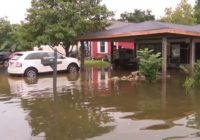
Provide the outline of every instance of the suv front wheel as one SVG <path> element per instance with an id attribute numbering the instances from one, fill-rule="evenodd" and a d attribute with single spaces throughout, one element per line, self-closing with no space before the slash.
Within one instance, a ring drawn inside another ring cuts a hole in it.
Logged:
<path id="1" fill-rule="evenodd" d="M 34 68 L 30 68 L 26 69 L 26 70 L 24 74 L 24 76 L 29 77 L 36 77 L 38 74 L 37 70 Z"/>

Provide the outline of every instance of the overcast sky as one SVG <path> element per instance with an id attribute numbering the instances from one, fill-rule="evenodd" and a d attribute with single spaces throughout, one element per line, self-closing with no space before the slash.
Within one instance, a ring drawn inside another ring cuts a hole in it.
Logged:
<path id="1" fill-rule="evenodd" d="M 177 5 L 182 0 L 103 0 L 103 3 L 106 4 L 107 8 L 115 12 L 117 18 L 119 18 L 120 14 L 121 13 L 126 11 L 131 12 L 135 10 L 133 9 L 140 9 L 144 10 L 148 9 L 152 10 L 152 14 L 156 16 L 157 20 L 158 19 L 163 16 L 164 16 L 164 10 L 166 7 L 170 7 L 175 8 Z M 31 0 L 0 0 L 0 17 L 4 17 L 7 16 L 9 21 L 10 20 L 13 23 L 20 23 L 20 21 L 24 19 L 26 14 L 26 9 L 29 8 L 31 4 L 30 5 Z M 193 5 L 195 4 L 195 0 L 189 0 L 187 1 Z"/>

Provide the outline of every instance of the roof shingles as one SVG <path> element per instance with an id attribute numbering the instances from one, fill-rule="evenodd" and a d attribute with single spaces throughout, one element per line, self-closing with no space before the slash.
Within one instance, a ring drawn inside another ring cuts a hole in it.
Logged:
<path id="1" fill-rule="evenodd" d="M 91 40 L 98 39 L 110 38 L 123 37 L 132 36 L 152 34 L 168 33 L 175 34 L 183 34 L 191 36 L 196 36 L 200 37 L 200 25 L 193 26 L 185 25 L 174 24 L 170 23 L 166 23 L 154 21 L 145 21 L 147 22 L 138 23 L 126 24 L 123 26 L 116 28 L 114 28 L 103 31 L 93 33 L 80 37 L 79 40 L 88 40 L 93 39 Z M 160 32 L 157 32 L 158 31 Z"/>

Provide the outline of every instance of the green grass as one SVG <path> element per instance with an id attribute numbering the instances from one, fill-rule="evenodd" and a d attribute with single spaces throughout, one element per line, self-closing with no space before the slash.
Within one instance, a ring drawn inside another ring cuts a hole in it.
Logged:
<path id="1" fill-rule="evenodd" d="M 86 67 L 106 67 L 111 65 L 111 63 L 109 62 L 107 62 L 99 60 L 85 60 L 85 63 L 84 63 Z"/>

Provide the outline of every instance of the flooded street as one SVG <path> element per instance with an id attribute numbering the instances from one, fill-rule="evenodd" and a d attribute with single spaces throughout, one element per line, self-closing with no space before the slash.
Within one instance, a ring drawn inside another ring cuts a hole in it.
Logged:
<path id="1" fill-rule="evenodd" d="M 86 69 L 84 74 L 74 75 L 63 73 L 58 74 L 57 89 L 57 94 L 53 94 L 53 79 L 51 75 L 43 75 L 34 79 L 8 76 L 5 68 L 0 68 L 0 138 L 3 140 L 88 140 L 141 140 L 171 140 L 178 139 L 182 140 L 195 139 L 200 139 L 200 89 L 187 94 L 182 86 L 185 76 L 177 73 L 176 71 L 171 71 L 171 78 L 167 79 L 167 83 L 163 84 L 159 82 L 155 84 L 139 83 L 124 81 L 114 82 L 109 79 L 114 76 L 128 75 L 131 72 L 111 72 L 110 68 L 90 68 Z"/>

